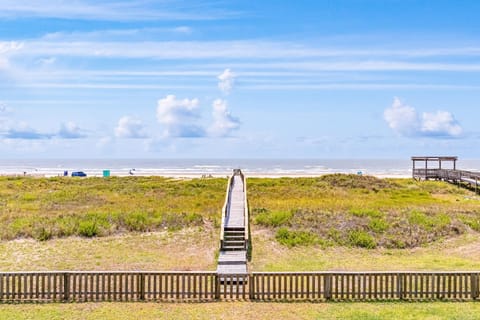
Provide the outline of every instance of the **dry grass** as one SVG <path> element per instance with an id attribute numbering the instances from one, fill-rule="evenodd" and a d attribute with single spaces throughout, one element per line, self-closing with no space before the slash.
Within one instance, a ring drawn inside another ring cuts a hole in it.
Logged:
<path id="1" fill-rule="evenodd" d="M 412 270 L 480 270 L 480 239 L 478 233 L 473 232 L 451 239 L 438 241 L 427 246 L 408 249 L 387 249 L 383 248 L 369 249 L 342 247 L 303 246 L 290 248 L 279 244 L 275 239 L 273 231 L 268 229 L 258 229 L 258 225 L 253 227 L 252 237 L 254 245 L 252 259 L 250 267 L 254 271 L 317 271 L 336 270 L 357 271 Z"/>
<path id="2" fill-rule="evenodd" d="M 120 235 L 89 239 L 73 237 L 40 242 L 33 239 L 24 239 L 0 242 L 0 270 L 5 271 L 58 270 L 198 270 L 216 270 L 216 260 L 215 256 L 218 248 L 218 235 L 215 230 L 203 228 L 189 228 L 178 232 L 133 233 L 126 235 Z"/>
<path id="3" fill-rule="evenodd" d="M 261 303 L 239 302 L 220 302 L 199 304 L 191 303 L 186 304 L 166 303 L 94 303 L 72 304 L 22 305 L 3 305 L 0 311 L 0 318 L 20 320 L 27 319 L 45 319 L 52 320 L 67 319 L 76 320 L 103 319 L 107 320 L 112 319 L 132 320 L 143 319 L 147 320 L 160 319 L 246 319 L 324 319 L 328 320 L 339 319 L 365 320 L 398 319 L 418 319 L 439 320 L 448 319 L 469 320 L 477 319 L 480 312 L 480 304 L 474 302 L 468 303 L 444 303 L 440 302 L 418 303 Z"/>

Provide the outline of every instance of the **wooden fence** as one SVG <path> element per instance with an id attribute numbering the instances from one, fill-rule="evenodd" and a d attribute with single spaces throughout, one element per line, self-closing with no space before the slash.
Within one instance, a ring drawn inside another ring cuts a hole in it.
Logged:
<path id="1" fill-rule="evenodd" d="M 25 272 L 21 273 L 0 273 L 0 302 L 58 302 L 143 301 L 193 301 L 200 302 L 224 300 L 279 301 L 364 301 L 387 300 L 476 300 L 479 296 L 479 280 L 480 272 L 304 272 L 300 273 L 284 272 L 259 272 L 235 275 L 220 275 L 214 272 Z"/>

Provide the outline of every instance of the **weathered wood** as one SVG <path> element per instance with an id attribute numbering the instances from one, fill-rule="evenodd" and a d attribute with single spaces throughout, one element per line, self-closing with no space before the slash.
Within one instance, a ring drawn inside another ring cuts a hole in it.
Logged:
<path id="1" fill-rule="evenodd" d="M 224 299 L 231 300 L 285 301 L 306 300 L 311 301 L 336 300 L 349 300 L 364 301 L 389 299 L 396 300 L 406 299 L 415 301 L 440 299 L 445 300 L 476 300 L 479 296 L 479 280 L 480 272 L 306 272 L 297 273 L 279 272 L 219 275 L 213 272 L 32 272 L 28 273 L 0 273 L 0 302 L 19 302 L 42 301 L 47 302 L 70 301 L 207 301 Z"/>

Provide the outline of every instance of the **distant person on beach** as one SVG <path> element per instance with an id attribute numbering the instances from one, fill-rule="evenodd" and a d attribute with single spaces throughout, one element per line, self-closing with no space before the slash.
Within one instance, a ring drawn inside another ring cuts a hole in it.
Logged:
<path id="1" fill-rule="evenodd" d="M 132 172 L 136 170 L 134 168 L 130 170 L 129 173 L 130 175 L 134 175 L 134 172 Z"/>

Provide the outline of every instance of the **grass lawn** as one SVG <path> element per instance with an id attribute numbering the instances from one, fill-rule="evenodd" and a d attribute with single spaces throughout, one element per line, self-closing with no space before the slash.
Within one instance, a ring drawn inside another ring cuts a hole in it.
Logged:
<path id="1" fill-rule="evenodd" d="M 80 319 L 84 320 L 93 319 L 146 319 L 256 319 L 353 319 L 357 320 L 404 319 L 425 319 L 430 320 L 451 319 L 466 320 L 479 318 L 480 304 L 474 302 L 462 303 L 431 302 L 415 303 L 272 303 L 227 302 L 201 304 L 189 303 L 180 304 L 174 303 L 89 303 L 67 304 L 23 305 L 3 305 L 0 309 L 0 318 L 5 320 L 40 319 L 50 320 L 65 319 Z"/>
<path id="2" fill-rule="evenodd" d="M 370 249 L 334 246 L 324 248 L 317 245 L 288 247 L 280 244 L 275 240 L 274 233 L 270 230 L 262 228 L 259 231 L 255 225 L 253 232 L 253 238 L 254 244 L 250 266 L 251 271 L 382 271 L 432 270 L 439 271 L 458 270 L 480 270 L 480 238 L 477 232 L 474 232 L 450 239 L 441 241 L 421 247 L 406 249 L 392 249 L 380 248 Z"/>
<path id="3" fill-rule="evenodd" d="M 409 179 L 384 180 L 368 177 L 334 175 L 315 178 L 249 179 L 249 201 L 252 217 L 253 257 L 249 267 L 253 271 L 378 270 L 480 270 L 480 198 L 472 192 L 439 182 L 416 182 Z M 223 204 L 226 179 L 177 180 L 157 177 L 63 179 L 0 178 L 0 271 L 59 270 L 215 270 L 218 245 L 220 210 Z M 5 304 L 0 307 L 0 319 L 297 319 L 479 319 L 480 304 L 474 302 L 456 303 L 434 302 L 312 303 L 275 303 L 220 302 L 214 303 L 112 303 L 44 304 Z"/>
<path id="4" fill-rule="evenodd" d="M 180 271 L 189 270 L 216 270 L 216 254 L 218 250 L 218 234 L 216 230 L 196 227 L 174 232 L 136 233 L 94 238 L 71 237 L 46 241 L 39 241 L 32 239 L 24 239 L 0 242 L 0 271 L 71 270 L 176 270 Z"/>

